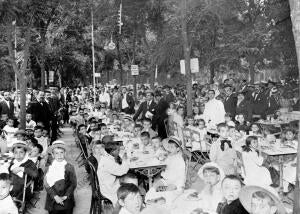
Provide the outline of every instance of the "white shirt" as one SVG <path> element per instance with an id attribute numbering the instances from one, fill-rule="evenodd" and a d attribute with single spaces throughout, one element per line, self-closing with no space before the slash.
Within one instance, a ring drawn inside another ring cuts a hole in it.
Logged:
<path id="1" fill-rule="evenodd" d="M 220 100 L 212 99 L 213 100 L 209 100 L 205 105 L 205 108 L 203 113 L 203 117 L 207 125 L 207 127 L 215 127 L 216 125 L 225 121 L 225 112 L 224 105 Z"/>
<path id="2" fill-rule="evenodd" d="M 124 94 L 124 96 L 122 100 L 122 109 L 124 109 L 130 106 L 128 105 L 127 100 L 127 94 L 128 93 Z"/>
<path id="3" fill-rule="evenodd" d="M 106 92 L 102 92 L 104 93 L 99 94 L 99 102 L 104 103 L 106 103 L 108 106 L 110 103 L 110 95 Z"/>
<path id="4" fill-rule="evenodd" d="M 1 200 L 0 201 L 0 205 L 1 209 L 0 210 L 0 214 L 18 214 L 18 210 L 14 202 L 13 201 L 11 196 L 10 195 L 5 198 Z"/>
<path id="5" fill-rule="evenodd" d="M 121 165 L 115 162 L 115 158 L 108 154 L 101 156 L 97 172 L 100 188 L 101 193 L 110 200 L 111 200 L 114 205 L 117 201 L 117 191 L 120 185 L 119 180 L 116 176 L 121 176 L 127 173 L 129 169 L 129 162 L 127 161 L 123 161 Z"/>
<path id="6" fill-rule="evenodd" d="M 36 124 L 36 122 L 32 120 L 31 119 L 28 123 L 26 120 L 26 129 L 32 129 L 33 130 L 35 128 Z"/>
<path id="7" fill-rule="evenodd" d="M 36 138 L 36 139 L 41 146 L 42 144 L 43 150 L 42 155 L 46 155 L 47 154 L 48 146 L 48 138 L 46 137 L 40 136 L 42 137 Z"/>

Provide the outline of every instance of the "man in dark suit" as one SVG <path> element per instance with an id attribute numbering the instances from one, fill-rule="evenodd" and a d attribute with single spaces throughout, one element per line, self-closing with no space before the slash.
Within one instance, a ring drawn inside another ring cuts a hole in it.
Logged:
<path id="1" fill-rule="evenodd" d="M 141 119 L 147 118 L 152 119 L 155 113 L 156 108 L 156 104 L 154 100 L 154 93 L 151 91 L 147 91 L 146 94 L 146 101 L 143 102 L 139 107 L 139 108 L 135 114 L 133 118 L 134 121 L 139 118 L 140 114 L 141 115 Z"/>
<path id="2" fill-rule="evenodd" d="M 167 132 L 165 124 L 165 120 L 169 119 L 168 118 L 167 109 L 169 108 L 169 104 L 162 95 L 160 91 L 157 91 L 155 94 L 156 101 L 159 103 L 157 104 L 155 114 L 152 120 L 152 129 L 155 131 L 157 131 L 158 135 L 161 139 L 164 139 L 168 137 L 167 134 Z"/>
<path id="3" fill-rule="evenodd" d="M 171 90 L 171 87 L 167 85 L 162 88 L 165 90 L 165 96 L 164 98 L 167 103 L 170 104 L 170 103 L 175 101 L 175 97 Z"/>
<path id="4" fill-rule="evenodd" d="M 135 110 L 134 109 L 135 103 L 131 93 L 129 93 L 125 87 L 122 90 L 122 102 L 121 100 L 122 112 L 124 112 L 126 114 L 134 114 Z"/>
<path id="5" fill-rule="evenodd" d="M 225 95 L 224 104 L 225 112 L 231 114 L 229 115 L 233 118 L 232 119 L 235 117 L 236 111 L 237 97 L 235 93 L 233 93 L 233 90 L 231 85 L 225 85 L 224 87 Z"/>
<path id="6" fill-rule="evenodd" d="M 0 102 L 0 115 L 5 114 L 7 114 L 8 118 L 14 118 L 14 105 L 12 101 L 10 100 L 10 96 L 9 92 L 4 92 L 4 96 L 3 94 L 4 100 Z"/>
<path id="7" fill-rule="evenodd" d="M 29 104 L 27 111 L 27 112 L 32 114 L 32 119 L 37 122 L 41 121 L 44 125 L 47 130 L 49 131 L 51 117 L 51 113 L 49 109 L 49 105 L 45 102 L 45 96 L 44 92 L 40 91 L 37 95 L 37 100 L 30 103 Z"/>
<path id="8" fill-rule="evenodd" d="M 266 117 L 266 111 L 268 106 L 267 103 L 267 98 L 264 93 L 260 84 L 255 84 L 254 87 L 254 92 L 252 93 L 250 101 L 251 101 L 252 105 L 251 104 L 253 116 L 258 115 L 263 119 L 267 118 Z"/>

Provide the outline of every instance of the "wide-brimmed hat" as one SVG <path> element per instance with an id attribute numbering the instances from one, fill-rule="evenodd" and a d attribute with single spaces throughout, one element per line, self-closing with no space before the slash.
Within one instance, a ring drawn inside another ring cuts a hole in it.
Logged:
<path id="1" fill-rule="evenodd" d="M 257 192 L 263 192 L 265 193 L 274 201 L 277 208 L 277 214 L 286 214 L 287 212 L 284 206 L 277 196 L 277 194 L 274 189 L 268 188 L 268 190 L 264 188 L 257 186 L 244 186 L 241 190 L 239 194 L 239 199 L 245 209 L 250 213 L 251 211 L 251 206 L 253 194 Z"/>
<path id="2" fill-rule="evenodd" d="M 17 140 L 12 144 L 11 150 L 13 151 L 15 147 L 16 148 L 19 147 L 24 148 L 27 152 L 30 148 L 25 141 Z"/>
<path id="3" fill-rule="evenodd" d="M 25 130 L 21 129 L 20 129 L 16 131 L 14 135 L 14 136 L 21 135 L 25 136 L 26 134 Z"/>
<path id="4" fill-rule="evenodd" d="M 170 136 L 168 139 L 168 143 L 171 141 L 175 142 L 180 148 L 182 146 L 182 142 L 181 141 L 178 137 L 174 136 Z"/>
<path id="5" fill-rule="evenodd" d="M 123 120 L 128 119 L 128 120 L 133 122 L 133 118 L 129 115 L 124 115 L 123 118 Z"/>
<path id="6" fill-rule="evenodd" d="M 57 140 L 53 142 L 50 148 L 50 152 L 54 152 L 52 151 L 56 148 L 60 148 L 65 150 L 66 152 L 66 145 L 64 141 L 60 140 Z"/>
<path id="7" fill-rule="evenodd" d="M 199 177 L 203 180 L 204 178 L 204 170 L 208 168 L 215 168 L 219 170 L 220 176 L 220 180 L 224 180 L 223 179 L 225 176 L 223 169 L 216 163 L 212 162 L 207 162 L 209 163 L 205 163 L 199 170 L 198 173 L 197 173 Z"/>

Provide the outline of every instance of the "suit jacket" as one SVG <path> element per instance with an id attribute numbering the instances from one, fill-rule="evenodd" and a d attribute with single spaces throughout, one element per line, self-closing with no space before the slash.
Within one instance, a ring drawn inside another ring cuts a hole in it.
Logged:
<path id="1" fill-rule="evenodd" d="M 51 188 L 47 183 L 47 181 L 48 180 L 44 179 L 44 184 L 47 194 L 46 198 L 45 209 L 49 211 L 58 210 L 67 210 L 71 209 L 75 206 L 74 193 L 75 189 L 77 185 L 77 180 L 75 171 L 74 166 L 69 163 L 67 163 L 65 167 L 65 171 L 64 178 L 65 179 L 57 181 Z M 54 199 L 55 194 L 56 195 L 61 196 L 67 196 L 67 198 L 64 202 L 63 206 L 56 203 Z M 45 176 L 46 175 L 48 171 L 48 167 L 45 172 Z"/>
<path id="2" fill-rule="evenodd" d="M 256 97 L 254 92 L 251 96 L 252 112 L 253 114 L 262 115 L 260 116 L 265 117 L 267 108 L 267 98 L 263 92 L 262 91 L 258 93 Z"/>
<path id="3" fill-rule="evenodd" d="M 44 124 L 46 128 L 49 128 L 49 123 L 51 119 L 51 113 L 49 109 L 49 105 L 44 101 L 42 103 L 35 101 L 34 101 L 30 103 L 29 104 L 27 111 L 28 112 L 32 114 L 32 119 L 37 122 L 40 121 Z"/>
<path id="4" fill-rule="evenodd" d="M 250 101 L 249 101 L 245 99 L 244 100 L 239 103 L 239 105 L 237 102 L 236 109 L 236 114 L 240 114 L 241 113 L 245 115 L 245 120 L 247 121 L 251 121 L 252 117 L 252 110 Z"/>
<path id="5" fill-rule="evenodd" d="M 232 94 L 228 97 L 225 97 L 224 102 L 224 104 L 225 112 L 228 113 L 234 118 L 234 117 L 236 113 L 236 109 L 237 99 L 236 94 Z"/>
<path id="6" fill-rule="evenodd" d="M 148 105 L 147 101 L 144 101 L 139 107 L 139 108 L 135 114 L 133 118 L 135 121 L 140 115 L 141 113 L 141 119 L 144 119 L 145 117 L 146 112 L 148 111 L 154 115 L 155 113 L 156 107 L 157 105 L 153 99 L 148 107 Z"/>
<path id="7" fill-rule="evenodd" d="M 6 102 L 7 101 L 1 101 L 0 104 L 0 115 L 3 114 L 7 114 L 8 116 L 8 118 L 13 118 L 14 116 L 14 106 L 13 102 L 9 101 L 9 106 L 10 104 L 9 108 L 8 106 Z"/>
<path id="8" fill-rule="evenodd" d="M 169 108 L 169 104 L 163 97 L 158 103 L 156 107 L 156 113 L 153 118 L 152 121 L 152 128 L 153 130 L 158 132 L 158 136 L 162 138 L 163 139 L 167 138 L 167 133 L 165 127 L 164 120 L 167 119 L 168 119 L 167 109 Z"/>
<path id="9" fill-rule="evenodd" d="M 219 203 L 217 210 L 217 213 L 220 214 L 248 214 L 248 213 L 242 205 L 238 198 L 229 204 L 225 203 Z"/>
<path id="10" fill-rule="evenodd" d="M 279 99 L 279 98 L 273 95 L 272 95 L 268 97 L 267 100 L 268 107 L 267 112 L 266 114 L 269 115 L 269 114 L 273 114 L 280 108 Z"/>
<path id="11" fill-rule="evenodd" d="M 127 114 L 133 114 L 135 112 L 134 108 L 135 104 L 134 100 L 131 94 L 127 93 L 126 96 L 126 100 L 128 104 L 128 107 L 124 109 L 121 110 Z"/>

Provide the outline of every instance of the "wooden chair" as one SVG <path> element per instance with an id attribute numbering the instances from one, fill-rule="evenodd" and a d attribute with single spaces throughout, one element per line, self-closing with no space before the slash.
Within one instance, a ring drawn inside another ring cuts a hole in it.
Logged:
<path id="1" fill-rule="evenodd" d="M 240 151 L 236 151 L 237 156 L 238 160 L 237 166 L 241 169 L 241 177 L 244 178 L 245 178 L 246 174 L 246 172 L 243 159 L 242 154 Z"/>
<path id="2" fill-rule="evenodd" d="M 185 185 L 186 188 L 189 188 L 191 184 L 191 176 L 192 172 L 191 163 L 192 153 L 187 149 L 183 149 L 182 152 L 183 152 L 183 156 L 185 163 L 185 176 L 186 180 Z"/>

